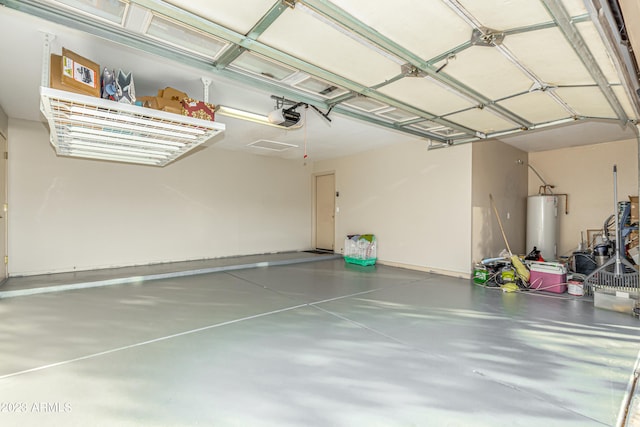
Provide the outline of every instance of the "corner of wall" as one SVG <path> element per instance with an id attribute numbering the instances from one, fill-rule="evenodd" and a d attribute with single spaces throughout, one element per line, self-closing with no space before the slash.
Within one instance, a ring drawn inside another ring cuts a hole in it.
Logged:
<path id="1" fill-rule="evenodd" d="M 0 106 L 0 134 L 2 134 L 7 140 L 8 138 L 8 117 L 2 108 L 2 106 Z"/>
<path id="2" fill-rule="evenodd" d="M 506 246 L 494 211 L 488 195 L 492 195 L 510 247 L 514 253 L 522 253 L 525 249 L 526 213 L 526 203 L 528 183 L 528 153 L 496 140 L 489 140 L 474 143 L 472 155 L 472 251 L 471 258 L 474 263 L 488 257 L 498 255 Z"/>

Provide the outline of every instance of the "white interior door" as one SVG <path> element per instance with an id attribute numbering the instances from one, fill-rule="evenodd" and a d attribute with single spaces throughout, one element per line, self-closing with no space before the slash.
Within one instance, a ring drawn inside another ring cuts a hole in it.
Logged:
<path id="1" fill-rule="evenodd" d="M 7 267 L 7 214 L 6 210 L 7 202 L 7 142 L 3 135 L 0 134 L 0 280 L 7 279 Z"/>
<path id="2" fill-rule="evenodd" d="M 333 251 L 335 244 L 335 177 L 333 173 L 326 175 L 318 175 L 315 179 L 316 209 L 316 248 L 320 249 Z"/>

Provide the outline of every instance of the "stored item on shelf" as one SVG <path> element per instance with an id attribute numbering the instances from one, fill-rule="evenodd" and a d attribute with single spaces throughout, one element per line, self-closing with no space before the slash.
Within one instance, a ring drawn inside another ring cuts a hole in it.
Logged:
<path id="1" fill-rule="evenodd" d="M 79 88 L 76 86 L 72 86 L 65 84 L 62 78 L 62 56 L 60 55 L 51 54 L 50 62 L 50 66 L 49 87 L 53 89 L 60 90 L 85 95 L 94 96 L 83 88 Z"/>
<path id="2" fill-rule="evenodd" d="M 118 96 L 118 102 L 129 104 L 135 104 L 136 100 L 135 91 L 135 87 L 132 72 L 126 73 L 121 69 L 117 73 L 115 84 L 116 82 L 116 89 Z"/>
<path id="3" fill-rule="evenodd" d="M 159 110 L 157 101 L 157 97 L 145 96 L 143 97 L 137 97 L 136 99 L 136 103 L 140 103 L 143 107 Z"/>
<path id="4" fill-rule="evenodd" d="M 100 73 L 100 69 L 99 65 L 67 49 L 63 48 L 62 53 L 61 83 L 69 87 L 75 88 L 80 93 L 97 97 L 101 97 Z"/>
<path id="5" fill-rule="evenodd" d="M 182 114 L 182 99 L 189 97 L 185 92 L 183 92 L 171 87 L 165 87 L 167 88 L 158 90 L 158 94 L 156 100 L 158 107 L 157 109 L 177 114 Z"/>
<path id="6" fill-rule="evenodd" d="M 212 104 L 190 98 L 185 98 L 181 100 L 182 108 L 182 113 L 183 115 L 205 120 L 209 120 L 213 121 L 215 116 L 215 106 Z"/>
<path id="7" fill-rule="evenodd" d="M 563 264 L 550 262 L 531 262 L 529 266 L 530 270 L 530 288 L 555 293 L 563 293 L 567 291 L 567 272 L 566 268 Z"/>

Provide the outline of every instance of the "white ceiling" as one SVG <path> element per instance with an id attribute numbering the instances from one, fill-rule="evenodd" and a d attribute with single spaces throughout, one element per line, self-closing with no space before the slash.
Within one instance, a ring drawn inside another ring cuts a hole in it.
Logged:
<path id="1" fill-rule="evenodd" d="M 225 133 L 207 144 L 222 148 L 290 158 L 303 158 L 305 149 L 311 160 L 339 157 L 395 143 L 443 138 L 447 133 L 427 130 L 434 126 L 451 125 L 450 133 L 463 140 L 487 138 L 504 131 L 513 135 L 500 136 L 500 140 L 529 152 L 634 138 L 632 126 L 624 126 L 598 85 L 592 71 L 585 65 L 541 1 L 486 0 L 482 2 L 449 0 L 417 2 L 410 0 L 387 1 L 345 0 L 297 2 L 295 9 L 287 7 L 257 33 L 256 40 L 244 37 L 270 9 L 281 2 L 274 0 L 249 0 L 239 7 L 236 1 L 130 0 L 142 6 L 165 12 L 175 19 L 228 38 L 261 55 L 269 56 L 309 75 L 313 74 L 340 88 L 364 94 L 388 107 L 402 107 L 393 111 L 379 110 L 367 113 L 338 102 L 326 121 L 313 108 L 298 107 L 307 125 L 295 130 L 286 130 L 221 116 L 216 118 L 228 126 Z M 271 95 L 312 102 L 325 112 L 332 104 L 332 99 L 304 92 L 291 85 L 301 74 L 282 82 L 244 74 L 214 70 L 215 59 L 179 62 L 185 53 L 157 42 L 168 54 L 155 54 L 134 48 L 127 40 L 144 37 L 114 25 L 113 30 L 121 44 L 71 27 L 79 25 L 61 25 L 14 10 L 16 1 L 1 0 L 0 11 L 0 64 L 3 70 L 0 82 L 0 105 L 11 118 L 41 120 L 38 92 L 42 74 L 44 33 L 56 35 L 50 50 L 59 54 L 63 46 L 105 67 L 132 70 L 138 96 L 152 96 L 160 88 L 172 86 L 202 100 L 201 76 L 211 78 L 210 102 L 264 114 L 275 108 Z M 560 5 L 577 20 L 572 26 L 584 41 L 605 81 L 613 85 L 612 94 L 632 122 L 637 115 L 618 69 L 581 1 L 561 0 Z M 480 26 L 508 32 L 503 42 L 492 46 L 471 46 L 471 29 Z M 299 3 L 306 3 L 311 9 L 325 3 L 333 17 L 345 17 L 341 27 L 329 24 Z M 246 146 L 261 139 L 291 144 L 298 147 L 278 152 Z M 401 66 L 409 58 L 417 67 L 412 77 Z M 345 24 L 367 36 L 368 42 L 348 34 Z M 547 91 L 530 91 L 536 80 L 553 88 Z M 532 126 L 526 131 L 513 119 L 519 117 Z M 437 122 L 416 126 L 409 126 L 422 118 Z M 417 119 L 402 124 L 396 113 Z M 426 132 L 422 137 L 400 131 L 408 130 Z M 54 1 L 35 1 L 27 3 L 60 5 Z M 355 114 L 386 127 L 353 118 Z M 56 13 L 71 16 L 68 9 Z M 432 72 L 444 64 L 441 73 Z M 93 22 L 85 16 L 81 23 Z M 208 61 L 212 67 L 201 66 Z"/>

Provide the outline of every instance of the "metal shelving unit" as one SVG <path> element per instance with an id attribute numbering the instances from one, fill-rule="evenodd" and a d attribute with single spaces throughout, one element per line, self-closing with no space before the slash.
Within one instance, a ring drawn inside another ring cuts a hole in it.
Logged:
<path id="1" fill-rule="evenodd" d="M 117 102 L 68 92 L 41 86 L 41 109 L 49 124 L 50 130 L 50 140 L 58 155 L 106 160 L 157 166 L 164 166 L 217 135 L 225 131 L 224 124 Z"/>

